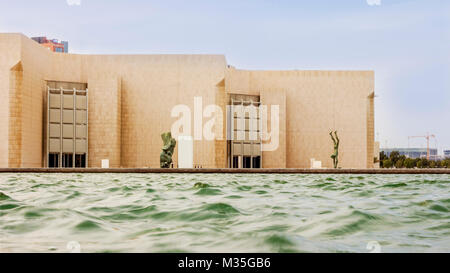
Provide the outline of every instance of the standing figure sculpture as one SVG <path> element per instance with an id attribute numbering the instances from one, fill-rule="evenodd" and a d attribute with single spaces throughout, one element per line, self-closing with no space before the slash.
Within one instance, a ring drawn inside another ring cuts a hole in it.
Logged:
<path id="1" fill-rule="evenodd" d="M 334 135 L 333 137 L 333 132 L 330 132 L 330 135 L 333 141 L 334 145 L 334 152 L 331 156 L 331 157 L 333 161 L 333 165 L 335 169 L 338 167 L 338 155 L 339 143 L 339 139 L 337 135 L 337 131 L 334 131 Z"/>
<path id="2" fill-rule="evenodd" d="M 170 132 L 167 132 L 160 135 L 163 141 L 163 146 L 162 151 L 160 155 L 160 167 L 163 168 L 170 168 L 170 167 L 172 163 L 172 156 L 174 152 L 174 149 L 176 145 L 176 140 L 172 137 Z"/>

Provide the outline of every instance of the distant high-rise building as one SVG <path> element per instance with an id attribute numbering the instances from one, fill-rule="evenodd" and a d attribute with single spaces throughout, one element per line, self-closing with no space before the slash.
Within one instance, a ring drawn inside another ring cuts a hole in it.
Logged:
<path id="1" fill-rule="evenodd" d="M 450 150 L 444 150 L 444 158 L 450 158 Z"/>
<path id="2" fill-rule="evenodd" d="M 380 150 L 383 152 L 389 157 L 391 152 L 395 151 L 399 152 L 400 155 L 404 155 L 408 158 L 420 158 L 427 157 L 427 149 L 425 148 L 384 148 Z M 435 148 L 430 148 L 430 159 L 437 159 L 438 153 L 437 149 Z"/>
<path id="3" fill-rule="evenodd" d="M 46 47 L 53 52 L 68 53 L 68 42 L 66 41 L 62 41 L 55 39 L 47 39 L 47 37 L 33 37 L 32 39 L 42 45 Z"/>

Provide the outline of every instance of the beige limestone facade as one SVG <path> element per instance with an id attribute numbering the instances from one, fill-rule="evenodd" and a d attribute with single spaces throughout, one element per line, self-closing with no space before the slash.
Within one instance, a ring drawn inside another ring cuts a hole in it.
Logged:
<path id="1" fill-rule="evenodd" d="M 279 145 L 275 151 L 262 151 L 261 168 L 309 168 L 312 157 L 321 162 L 324 168 L 332 168 L 333 144 L 328 132 L 336 130 L 340 139 L 339 166 L 343 168 L 375 168 L 374 160 L 377 147 L 374 142 L 374 71 L 258 71 L 240 70 L 228 65 L 223 55 L 85 55 L 54 53 L 21 34 L 0 34 L 0 167 L 44 167 L 48 166 L 47 135 L 48 120 L 47 102 L 49 82 L 56 82 L 86 86 L 88 91 L 88 147 L 87 167 L 100 167 L 103 159 L 109 159 L 110 167 L 159 167 L 159 158 L 162 146 L 161 133 L 169 131 L 177 118 L 170 115 L 176 105 L 188 105 L 194 117 L 194 98 L 202 97 L 202 106 L 218 105 L 225 115 L 217 119 L 225 125 L 221 128 L 214 128 L 223 137 L 215 140 L 194 140 L 194 165 L 204 168 L 230 168 L 229 144 L 226 139 L 228 123 L 225 110 L 233 94 L 258 96 L 262 105 L 279 105 Z M 175 148 L 174 167 L 177 166 L 178 154 Z M 195 131 L 193 121 L 191 131 Z"/>

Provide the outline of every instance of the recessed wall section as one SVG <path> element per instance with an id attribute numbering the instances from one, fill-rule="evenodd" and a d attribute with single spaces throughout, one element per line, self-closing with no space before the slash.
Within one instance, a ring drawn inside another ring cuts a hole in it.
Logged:
<path id="1" fill-rule="evenodd" d="M 86 84 L 61 82 L 48 82 L 47 102 L 47 128 L 46 163 L 47 167 L 69 168 L 76 167 L 87 167 L 88 157 L 87 142 L 88 144 L 88 111 L 87 107 L 88 95 Z M 85 88 L 80 91 L 79 87 Z"/>

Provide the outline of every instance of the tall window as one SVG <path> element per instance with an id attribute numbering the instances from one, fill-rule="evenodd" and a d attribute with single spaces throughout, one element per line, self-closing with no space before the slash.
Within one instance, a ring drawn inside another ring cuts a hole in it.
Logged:
<path id="1" fill-rule="evenodd" d="M 228 108 L 228 127 L 228 136 L 232 139 L 228 141 L 228 156 L 231 158 L 229 167 L 234 168 L 261 168 L 262 155 L 261 146 L 261 140 L 260 133 L 261 129 L 260 110 L 260 97 L 256 96 L 232 94 L 230 97 L 230 104 Z"/>
<path id="2" fill-rule="evenodd" d="M 87 167 L 88 149 L 88 102 L 87 85 L 82 83 L 56 82 L 48 81 L 47 113 L 47 137 L 46 141 L 47 159 L 47 167 L 59 167 L 70 168 L 77 167 L 82 168 Z"/>

